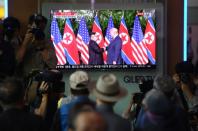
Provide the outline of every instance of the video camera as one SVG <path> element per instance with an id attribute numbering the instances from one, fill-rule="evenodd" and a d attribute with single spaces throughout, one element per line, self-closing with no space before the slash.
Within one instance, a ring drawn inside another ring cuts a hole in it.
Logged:
<path id="1" fill-rule="evenodd" d="M 43 71 L 35 70 L 31 72 L 30 72 L 28 76 L 28 78 L 39 83 L 38 85 L 42 84 L 40 83 L 44 81 L 48 83 L 49 87 L 49 91 L 51 91 L 57 93 L 61 93 L 65 91 L 65 84 L 62 80 L 61 82 L 63 76 L 64 75 L 60 72 L 56 70 L 45 70 Z M 46 92 L 45 92 L 38 90 L 38 93 L 48 93 Z"/>
<path id="2" fill-rule="evenodd" d="M 30 72 L 26 78 L 26 91 L 25 100 L 27 103 L 29 105 L 34 108 L 40 107 L 39 106 L 40 104 L 42 99 L 42 95 L 45 94 L 49 94 L 50 97 L 57 94 L 61 94 L 65 92 L 65 84 L 62 80 L 63 74 L 60 72 L 56 70 L 42 70 L 44 71 L 36 70 L 32 70 L 34 71 Z M 43 81 L 48 83 L 48 88 L 47 90 L 40 88 L 41 85 Z"/>
<path id="3" fill-rule="evenodd" d="M 135 93 L 133 96 L 133 99 L 134 103 L 141 104 L 142 101 L 146 93 L 153 88 L 153 80 L 143 80 L 139 85 L 140 92 L 139 93 Z"/>

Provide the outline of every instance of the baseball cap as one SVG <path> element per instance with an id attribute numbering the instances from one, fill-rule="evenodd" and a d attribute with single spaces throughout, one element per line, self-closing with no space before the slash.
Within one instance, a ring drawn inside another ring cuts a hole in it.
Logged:
<path id="1" fill-rule="evenodd" d="M 87 89 L 87 86 L 90 80 L 88 79 L 90 79 L 88 75 L 85 71 L 77 71 L 73 73 L 72 73 L 69 79 L 70 84 L 70 88 L 74 90 L 80 90 Z"/>

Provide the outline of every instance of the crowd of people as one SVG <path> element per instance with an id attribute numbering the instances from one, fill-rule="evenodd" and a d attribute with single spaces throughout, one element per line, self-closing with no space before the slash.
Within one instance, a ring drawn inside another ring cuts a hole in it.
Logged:
<path id="1" fill-rule="evenodd" d="M 23 40 L 20 36 L 20 23 L 15 17 L 9 17 L 2 21 L 0 25 L 0 130 L 3 131 L 196 131 L 198 128 L 198 67 L 190 62 L 184 62 L 178 63 L 175 67 L 176 74 L 172 76 L 164 75 L 157 75 L 153 81 L 141 81 L 140 92 L 132 95 L 128 105 L 122 105 L 126 107 L 121 116 L 115 112 L 114 107 L 118 101 L 130 94 L 120 83 L 115 75 L 111 73 L 105 73 L 100 76 L 97 81 L 93 81 L 87 72 L 79 70 L 72 73 L 69 77 L 69 83 L 65 83 L 63 77 L 63 73 L 55 69 L 57 61 L 52 43 L 46 39 L 44 32 L 47 20 L 44 16 L 35 14 L 29 18 L 28 30 Z M 64 96 L 65 88 L 69 88 L 70 95 Z M 97 99 L 90 99 L 91 93 Z"/>
<path id="2" fill-rule="evenodd" d="M 18 19 L 13 17 L 9 17 L 0 22 L 0 28 L 0 62 L 0 75 L 1 77 L 8 76 L 6 75 L 11 76 L 15 75 L 18 77 L 25 77 L 29 74 L 28 73 L 32 71 L 32 69 L 36 69 L 55 68 L 56 66 L 57 60 L 53 46 L 52 42 L 46 39 L 44 32 L 44 30 L 47 24 L 47 20 L 44 16 L 37 14 L 33 14 L 35 15 L 30 16 L 27 28 L 26 35 L 25 33 L 23 40 L 21 35 L 20 34 L 21 23 Z"/>

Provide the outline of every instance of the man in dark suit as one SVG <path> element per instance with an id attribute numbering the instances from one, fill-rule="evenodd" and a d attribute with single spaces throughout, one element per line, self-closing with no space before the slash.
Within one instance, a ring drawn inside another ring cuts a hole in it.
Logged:
<path id="1" fill-rule="evenodd" d="M 99 47 L 99 46 L 96 42 L 96 40 L 95 33 L 92 33 L 91 36 L 91 40 L 90 40 L 88 48 L 89 48 L 89 64 L 94 65 L 100 65 L 104 64 L 103 61 L 103 53 L 104 49 Z"/>
<path id="2" fill-rule="evenodd" d="M 111 35 L 113 39 L 110 43 L 108 47 L 106 48 L 108 53 L 107 56 L 107 64 L 122 64 L 121 50 L 122 48 L 122 41 L 118 34 L 118 30 L 116 28 L 112 28 L 110 31 L 110 35 Z"/>

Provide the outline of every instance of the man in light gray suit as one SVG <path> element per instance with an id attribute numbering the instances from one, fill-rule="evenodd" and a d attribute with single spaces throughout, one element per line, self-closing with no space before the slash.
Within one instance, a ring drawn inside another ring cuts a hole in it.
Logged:
<path id="1" fill-rule="evenodd" d="M 91 91 L 96 97 L 96 102 L 97 106 L 96 108 L 98 112 L 102 114 L 102 115 L 105 119 L 108 125 L 108 131 L 131 131 L 131 125 L 129 121 L 114 113 L 113 107 L 117 101 L 127 95 L 127 90 L 124 88 L 120 87 L 119 83 L 115 75 L 111 74 L 104 74 L 98 79 L 97 83 L 95 83 L 92 85 L 90 86 L 92 87 Z"/>

